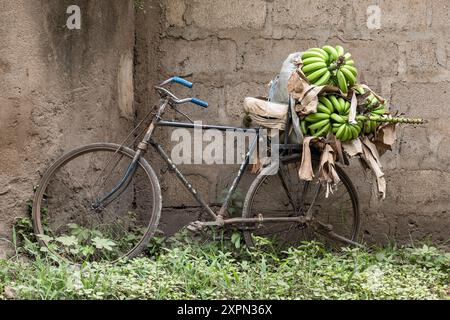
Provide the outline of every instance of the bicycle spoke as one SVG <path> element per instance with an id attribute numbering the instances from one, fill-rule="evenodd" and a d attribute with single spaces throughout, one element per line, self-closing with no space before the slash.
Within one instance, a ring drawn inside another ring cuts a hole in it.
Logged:
<path id="1" fill-rule="evenodd" d="M 93 187 L 94 189 L 98 187 L 99 189 L 104 186 L 106 185 L 115 170 L 117 166 L 123 158 L 125 156 L 121 155 L 116 161 L 109 171 L 106 177 L 101 184 L 98 184 L 102 177 L 102 175 L 113 159 L 112 156 L 108 161 L 106 165 L 105 165 L 95 181 L 93 185 Z"/>

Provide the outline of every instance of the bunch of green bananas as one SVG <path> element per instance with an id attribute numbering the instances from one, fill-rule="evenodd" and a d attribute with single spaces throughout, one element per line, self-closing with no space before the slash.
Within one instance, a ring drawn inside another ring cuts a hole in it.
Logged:
<path id="1" fill-rule="evenodd" d="M 328 84 L 337 85 L 343 93 L 348 93 L 348 87 L 356 84 L 358 71 L 354 66 L 354 62 L 351 58 L 351 53 L 345 53 L 343 46 L 333 47 L 329 45 L 326 45 L 321 48 L 311 48 L 302 54 L 302 61 L 303 63 L 302 70 L 309 82 L 315 85 L 319 86 Z"/>
<path id="2" fill-rule="evenodd" d="M 310 134 L 316 137 L 325 136 L 331 131 L 331 121 L 330 117 L 333 110 L 323 104 L 319 102 L 317 108 L 317 112 L 307 116 L 300 122 L 300 126 L 303 134 L 306 135 Z"/>
<path id="3" fill-rule="evenodd" d="M 397 117 L 393 117 L 387 114 L 385 107 L 374 95 L 369 95 L 364 114 L 356 114 L 356 124 L 349 123 L 350 102 L 342 97 L 331 94 L 324 96 L 319 96 L 319 100 L 316 113 L 308 115 L 299 121 L 301 130 L 304 135 L 311 135 L 315 137 L 322 137 L 332 133 L 341 141 L 349 141 L 357 138 L 362 134 L 370 134 L 375 132 L 379 122 L 381 123 L 421 124 L 425 122 L 423 119 Z"/>
<path id="4" fill-rule="evenodd" d="M 348 117 L 350 109 L 350 102 L 346 100 L 341 97 L 337 97 L 333 95 L 329 95 L 328 97 L 320 97 L 319 99 L 324 101 L 328 100 L 332 103 L 335 108 L 336 112 L 330 115 L 333 122 L 332 125 L 332 131 L 340 141 L 347 141 L 355 139 L 359 136 L 362 128 L 362 122 L 358 122 L 358 124 L 352 124 L 348 123 Z"/>
<path id="5" fill-rule="evenodd" d="M 357 124 L 352 124 L 348 122 L 348 116 L 344 117 L 336 114 L 332 114 L 332 119 L 336 122 L 332 124 L 333 128 L 332 131 L 340 141 L 347 141 L 356 139 L 360 134 L 362 129 L 363 123 L 359 120 Z"/>
<path id="6" fill-rule="evenodd" d="M 375 116 L 375 117 L 384 115 L 386 112 L 385 105 L 380 102 L 372 93 L 367 98 L 365 103 L 364 110 L 364 114 L 371 116 Z M 364 134 L 368 134 L 376 132 L 377 125 L 377 121 L 372 120 L 368 120 L 364 122 L 363 129 Z M 357 94 L 364 94 L 365 90 L 360 87 L 355 87 Z M 358 119 L 361 119 L 360 115 Z"/>
<path id="7" fill-rule="evenodd" d="M 339 140 L 346 141 L 356 139 L 361 132 L 363 122 L 359 120 L 358 124 L 352 124 L 348 123 L 348 116 L 350 108 L 350 102 L 341 97 L 337 97 L 334 95 L 329 95 L 327 96 L 320 96 L 316 113 L 308 115 L 300 123 L 301 129 L 304 135 L 310 134 L 316 137 L 325 136 L 330 132 L 334 133 Z"/>
<path id="8" fill-rule="evenodd" d="M 329 69 L 330 57 L 326 51 L 320 48 L 309 48 L 302 56 L 302 64 L 303 62 L 302 70 L 309 82 L 315 85 L 319 86 L 329 84 L 330 79 L 332 75 L 332 70 Z"/>
<path id="9" fill-rule="evenodd" d="M 368 98 L 368 103 L 366 107 L 367 114 L 370 116 L 381 116 L 385 114 L 386 112 L 385 106 L 378 101 L 372 94 Z M 377 121 L 371 120 L 364 122 L 364 134 L 368 134 L 376 132 L 377 125 Z"/>

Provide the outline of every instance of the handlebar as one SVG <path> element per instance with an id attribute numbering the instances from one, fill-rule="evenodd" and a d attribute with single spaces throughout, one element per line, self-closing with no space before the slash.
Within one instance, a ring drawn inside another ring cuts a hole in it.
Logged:
<path id="1" fill-rule="evenodd" d="M 190 102 L 205 108 L 208 108 L 209 105 L 208 102 L 195 98 L 192 98 Z"/>
<path id="2" fill-rule="evenodd" d="M 191 88 L 192 88 L 193 84 L 194 83 L 190 82 L 189 81 L 179 77 L 176 76 L 171 78 L 171 82 L 173 82 L 178 83 L 186 87 Z"/>
<path id="3" fill-rule="evenodd" d="M 157 87 L 156 88 L 157 90 L 165 92 L 167 95 L 171 97 L 173 102 L 177 104 L 181 104 L 183 103 L 190 102 L 199 106 L 206 108 L 209 106 L 208 102 L 202 100 L 194 97 L 190 98 L 183 99 L 179 99 L 172 93 L 168 90 L 162 87 L 165 85 L 174 82 L 182 85 L 189 88 L 192 88 L 193 84 L 193 83 L 180 77 L 176 76 L 174 76 L 164 81 Z"/>

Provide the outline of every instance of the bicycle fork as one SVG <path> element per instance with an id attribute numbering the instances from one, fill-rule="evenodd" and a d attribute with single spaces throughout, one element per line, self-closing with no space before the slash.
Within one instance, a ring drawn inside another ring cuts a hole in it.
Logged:
<path id="1" fill-rule="evenodd" d="M 91 209 L 98 210 L 105 207 L 113 201 L 123 193 L 128 187 L 131 182 L 132 178 L 136 171 L 140 159 L 146 152 L 156 125 L 168 104 L 170 100 L 166 99 L 159 109 L 157 114 L 153 118 L 141 142 L 138 144 L 136 153 L 132 161 L 129 165 L 124 175 L 118 183 L 113 187 L 111 191 L 91 204 Z"/>

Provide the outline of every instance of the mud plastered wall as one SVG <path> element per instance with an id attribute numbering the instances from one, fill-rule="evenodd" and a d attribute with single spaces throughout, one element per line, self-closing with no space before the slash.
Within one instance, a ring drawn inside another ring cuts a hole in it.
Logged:
<path id="1" fill-rule="evenodd" d="M 27 201 L 32 198 L 33 190 L 45 168 L 63 152 L 85 143 L 107 140 L 119 142 L 130 128 L 133 121 L 133 82 L 134 10 L 133 1 L 84 0 L 80 1 L 33 1 L 27 0 L 9 1 L 1 0 L 0 5 L 0 238 L 10 238 L 13 219 L 26 215 Z M 70 30 L 66 27 L 67 7 L 76 3 L 81 9 L 81 29 Z M 7 243 L 4 239 L 0 243 L 0 256 L 5 254 Z"/>
<path id="2" fill-rule="evenodd" d="M 193 117 L 212 123 L 240 125 L 244 97 L 267 94 L 267 83 L 279 72 L 282 62 L 289 53 L 327 44 L 341 44 L 352 53 L 364 82 L 390 101 L 390 108 L 412 116 L 422 116 L 429 120 L 429 124 L 415 128 L 404 126 L 398 129 L 398 140 L 392 151 L 383 156 L 382 161 L 387 180 L 388 195 L 385 201 L 379 202 L 371 187 L 371 177 L 366 177 L 355 160 L 348 171 L 359 190 L 364 217 L 362 228 L 365 241 L 383 243 L 390 241 L 408 242 L 412 239 L 430 239 L 443 242 L 450 238 L 450 109 L 446 107 L 450 89 L 449 55 L 450 41 L 448 22 L 450 17 L 450 4 L 445 0 L 351 1 L 235 0 L 224 1 L 212 0 L 161 0 L 160 76 L 160 80 L 170 75 L 192 75 L 190 79 L 195 83 L 194 94 L 209 101 L 212 106 L 205 111 L 194 106 L 190 107 Z M 234 168 L 221 168 L 188 166 L 192 179 L 208 196 L 211 202 L 217 201 Z M 196 204 L 183 195 L 184 188 L 164 173 L 165 206 L 186 213 L 185 208 Z M 380 14 L 380 20 L 373 19 L 377 9 Z M 170 220 L 173 209 L 165 218 Z"/>

